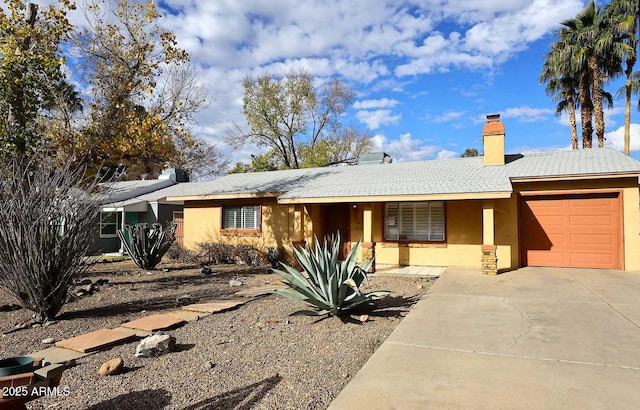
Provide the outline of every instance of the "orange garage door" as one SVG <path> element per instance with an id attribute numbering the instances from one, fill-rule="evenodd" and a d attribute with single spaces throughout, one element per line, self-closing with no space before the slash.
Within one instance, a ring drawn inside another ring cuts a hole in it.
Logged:
<path id="1" fill-rule="evenodd" d="M 587 268 L 608 268 L 619 269 L 621 257 L 621 204 L 617 193 L 607 193 L 605 194 L 538 196 L 530 197 L 523 197 L 521 203 L 521 218 L 520 233 L 522 248 L 523 264 L 529 266 L 578 267 Z"/>

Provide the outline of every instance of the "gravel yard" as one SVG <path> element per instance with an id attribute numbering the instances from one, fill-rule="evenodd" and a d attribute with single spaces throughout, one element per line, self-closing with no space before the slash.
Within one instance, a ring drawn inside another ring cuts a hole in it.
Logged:
<path id="1" fill-rule="evenodd" d="M 346 318 L 288 317 L 290 313 L 305 307 L 302 303 L 271 295 L 253 300 L 234 310 L 212 315 L 170 331 L 177 341 L 177 351 L 157 358 L 134 358 L 136 343 L 129 343 L 79 359 L 76 366 L 64 371 L 60 387 L 68 387 L 70 395 L 66 397 L 45 397 L 27 404 L 30 409 L 306 409 L 325 408 L 391 332 L 421 295 L 429 288 L 433 280 L 388 276 L 372 276 L 367 290 L 391 290 L 391 296 L 377 303 L 378 310 L 369 313 L 369 320 L 361 324 L 358 313 Z M 164 313 L 178 308 L 177 297 L 190 294 L 194 303 L 231 296 L 236 291 L 277 281 L 279 276 L 260 270 L 239 266 L 216 266 L 212 275 L 204 276 L 196 269 L 170 263 L 161 265 L 149 274 L 136 268 L 130 261 L 94 264 L 88 276 L 91 280 L 108 279 L 97 291 L 68 304 L 55 325 L 20 330 L 0 337 L 0 358 L 26 354 L 46 348 L 41 342 L 44 338 L 65 339 L 105 327 L 114 328 L 127 321 L 153 313 Z M 0 314 L 0 331 L 6 331 L 31 318 L 30 312 L 20 309 Z M 123 358 L 126 368 L 122 375 L 102 377 L 98 375 L 99 365 L 114 357 Z M 15 302 L 0 291 L 0 306 Z M 243 282 L 241 287 L 229 287 L 231 278 Z"/>

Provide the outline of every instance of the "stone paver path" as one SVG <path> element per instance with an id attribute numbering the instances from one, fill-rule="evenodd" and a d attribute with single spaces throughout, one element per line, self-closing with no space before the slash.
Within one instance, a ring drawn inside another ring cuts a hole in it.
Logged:
<path id="1" fill-rule="evenodd" d="M 122 324 L 121 327 L 132 329 L 142 330 L 152 332 L 169 329 L 185 323 L 184 320 L 174 315 L 166 314 L 156 314 L 147 316 Z"/>
<path id="2" fill-rule="evenodd" d="M 183 307 L 184 310 L 196 312 L 209 313 L 217 313 L 232 309 L 245 304 L 248 300 L 218 300 L 210 302 L 188 305 Z"/>
<path id="3" fill-rule="evenodd" d="M 123 332 L 116 329 L 110 329 L 104 328 L 92 332 L 57 342 L 55 345 L 58 347 L 73 350 L 84 353 L 100 350 L 130 341 L 135 338 L 134 334 Z"/>
<path id="4" fill-rule="evenodd" d="M 109 329 L 105 328 L 57 342 L 53 347 L 29 354 L 29 356 L 42 358 L 45 363 L 65 363 L 88 355 L 92 353 L 148 336 L 154 331 L 167 329 L 182 325 L 216 313 L 227 311 L 238 307 L 258 297 L 266 295 L 277 289 L 287 287 L 283 284 L 278 283 L 264 286 L 250 288 L 238 292 L 234 295 L 238 299 L 223 299 L 184 306 L 178 310 L 162 314 L 148 315 L 126 323 L 115 329 Z"/>

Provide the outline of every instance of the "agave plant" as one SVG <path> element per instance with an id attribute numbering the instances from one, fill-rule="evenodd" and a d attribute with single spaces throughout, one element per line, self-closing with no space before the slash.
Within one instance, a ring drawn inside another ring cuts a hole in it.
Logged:
<path id="1" fill-rule="evenodd" d="M 143 269 L 149 270 L 154 268 L 160 261 L 171 245 L 175 240 L 175 234 L 176 224 L 172 222 L 164 230 L 159 223 L 153 223 L 150 229 L 146 223 L 141 223 L 133 225 L 126 225 L 123 231 L 118 231 L 118 235 L 122 242 L 125 249 L 136 265 Z"/>
<path id="2" fill-rule="evenodd" d="M 318 316 L 326 314 L 333 315 L 339 315 L 357 306 L 368 305 L 373 301 L 389 295 L 389 291 L 381 291 L 366 293 L 361 293 L 359 288 L 362 283 L 367 281 L 367 272 L 374 260 L 368 260 L 358 266 L 356 262 L 360 246 L 360 240 L 352 249 L 344 261 L 339 261 L 340 245 L 340 237 L 339 232 L 336 236 L 332 236 L 330 244 L 326 237 L 321 245 L 315 237 L 315 250 L 308 250 L 302 247 L 294 250 L 294 255 L 305 273 L 281 262 L 284 270 L 272 269 L 277 273 L 287 282 L 289 288 L 276 290 L 276 294 L 304 302 L 318 310 L 300 310 L 291 315 L 311 315 Z"/>

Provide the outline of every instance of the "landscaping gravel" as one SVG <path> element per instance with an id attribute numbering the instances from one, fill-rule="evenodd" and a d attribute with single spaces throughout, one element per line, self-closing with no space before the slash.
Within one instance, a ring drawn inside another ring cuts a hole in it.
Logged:
<path id="1" fill-rule="evenodd" d="M 406 314 L 412 305 L 429 287 L 433 280 L 425 279 L 374 275 L 365 291 L 390 290 L 393 295 L 377 303 L 377 308 L 363 324 L 360 320 L 361 311 L 345 318 L 327 317 L 287 316 L 304 307 L 302 303 L 271 295 L 253 300 L 234 310 L 212 315 L 167 332 L 176 338 L 176 351 L 156 358 L 134 358 L 136 343 L 125 344 L 78 359 L 77 365 L 64 371 L 60 387 L 68 387 L 69 395 L 62 397 L 47 396 L 27 404 L 28 409 L 325 409 Z M 159 266 L 170 271 L 155 270 L 149 274 L 136 268 L 130 261 L 95 264 L 88 276 L 91 280 L 108 279 L 97 291 L 67 305 L 56 323 L 17 331 L 0 337 L 0 358 L 26 354 L 49 347 L 41 342 L 45 338 L 65 339 L 104 327 L 117 327 L 122 323 L 148 314 L 168 312 L 179 307 L 175 299 L 188 294 L 194 302 L 230 296 L 239 290 L 275 282 L 279 277 L 266 271 L 236 266 L 214 267 L 212 275 L 202 275 L 196 267 L 185 269 L 178 264 L 163 264 Z M 11 330 L 16 324 L 30 320 L 31 312 L 22 309 L 0 313 L 0 331 Z M 123 358 L 126 370 L 122 375 L 101 377 L 97 372 L 103 363 L 115 357 Z M 0 292 L 0 305 L 14 303 L 8 296 Z M 239 287 L 228 286 L 231 279 L 243 282 Z"/>

